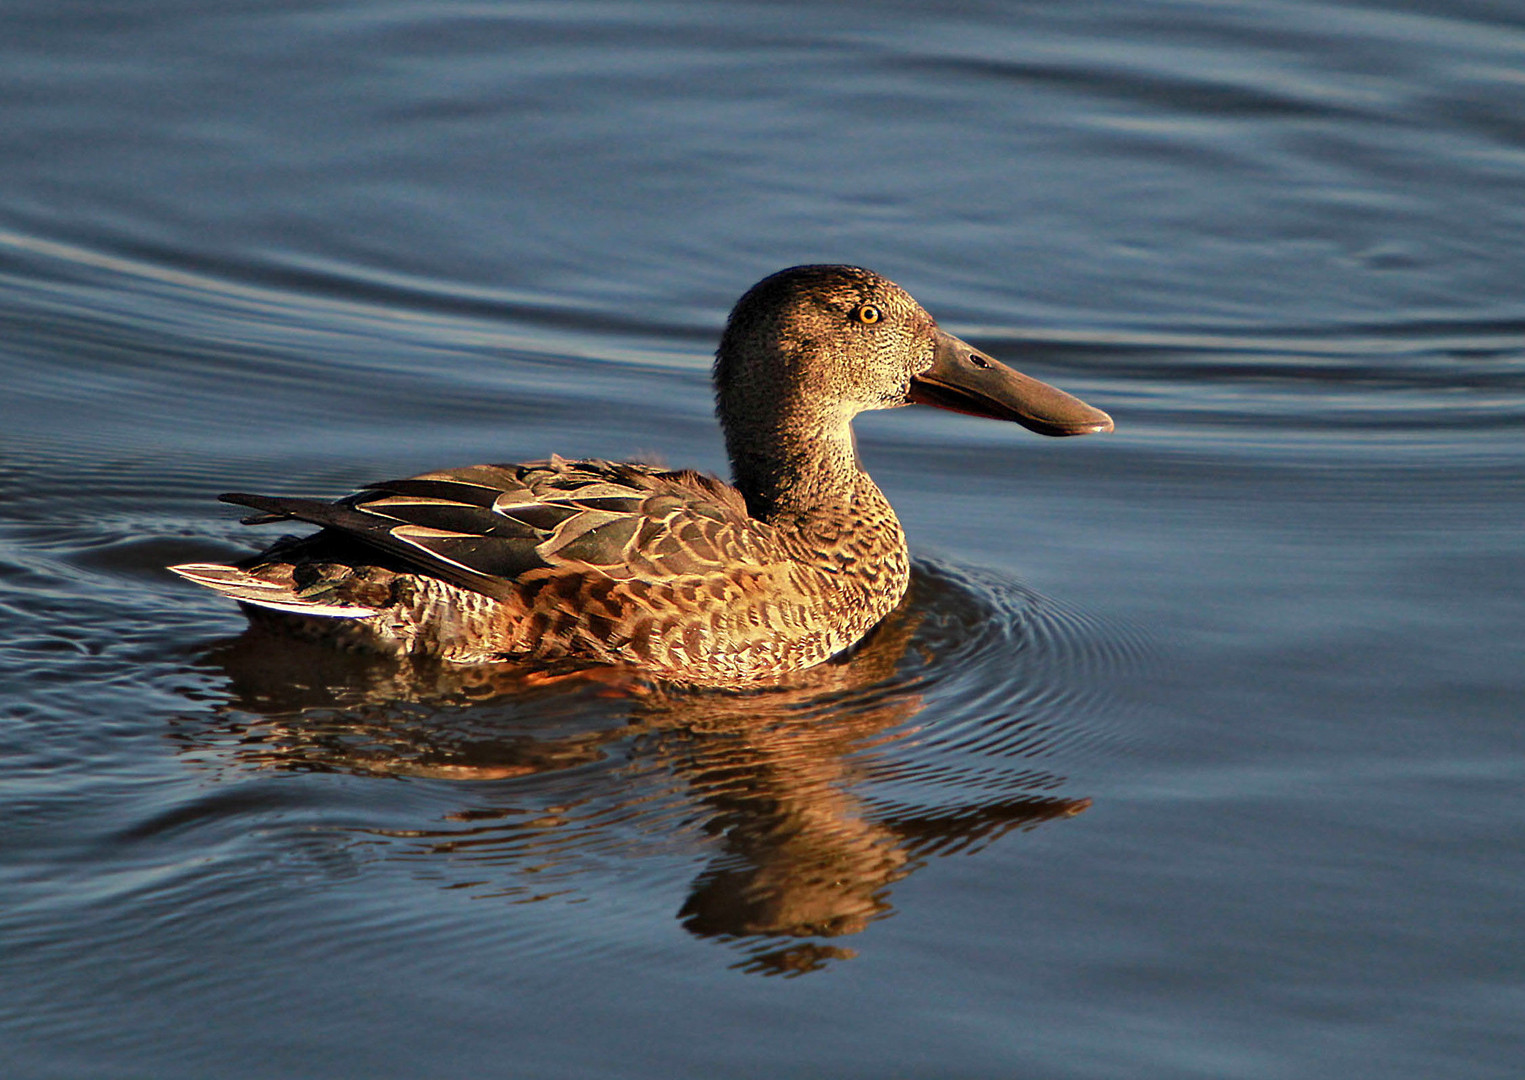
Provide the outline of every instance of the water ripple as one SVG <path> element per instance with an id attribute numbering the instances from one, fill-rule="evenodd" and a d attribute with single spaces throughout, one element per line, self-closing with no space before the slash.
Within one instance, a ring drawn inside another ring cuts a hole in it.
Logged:
<path id="1" fill-rule="evenodd" d="M 422 784 L 381 806 L 358 793 L 346 809 L 369 823 L 338 826 L 338 835 L 369 839 L 368 858 L 402 866 L 473 895 L 518 901 L 584 898 L 582 878 L 613 860 L 664 881 L 690 877 L 679 915 L 692 933 L 755 942 L 855 934 L 891 912 L 890 889 L 933 856 L 978 850 L 1008 832 L 1081 812 L 1090 799 L 1069 792 L 1064 770 L 1106 751 L 1121 721 L 1114 687 L 1150 649 L 1142 635 L 1101 622 L 993 575 L 919 562 L 908 601 L 852 654 L 771 689 L 738 693 L 678 690 L 616 678 L 551 679 L 514 669 L 443 668 L 348 656 L 251 633 L 208 654 L 203 665 L 226 679 L 227 699 L 212 716 L 186 712 L 173 726 L 182 760 L 218 774 L 337 773 Z M 131 836 L 148 836 L 241 812 L 241 796 L 197 799 L 130 828 Z M 798 974 L 792 959 L 769 969 Z"/>

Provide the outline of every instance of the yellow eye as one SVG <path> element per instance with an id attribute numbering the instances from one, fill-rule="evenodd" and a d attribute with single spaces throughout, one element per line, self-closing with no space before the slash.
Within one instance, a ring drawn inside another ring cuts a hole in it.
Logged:
<path id="1" fill-rule="evenodd" d="M 882 311 L 877 306 L 870 304 L 864 304 L 857 309 L 856 318 L 863 324 L 871 325 L 880 321 L 883 317 Z"/>

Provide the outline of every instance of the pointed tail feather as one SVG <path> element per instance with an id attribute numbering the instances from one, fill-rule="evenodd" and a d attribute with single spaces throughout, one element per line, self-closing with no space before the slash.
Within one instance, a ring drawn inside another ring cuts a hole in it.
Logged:
<path id="1" fill-rule="evenodd" d="M 236 567 L 221 564 L 193 563 L 167 567 L 171 571 L 188 580 L 228 596 L 240 602 L 270 609 L 304 615 L 339 618 L 367 618 L 379 613 L 376 609 L 359 605 L 337 604 L 329 600 L 307 600 L 298 595 L 288 586 L 258 578 Z"/>

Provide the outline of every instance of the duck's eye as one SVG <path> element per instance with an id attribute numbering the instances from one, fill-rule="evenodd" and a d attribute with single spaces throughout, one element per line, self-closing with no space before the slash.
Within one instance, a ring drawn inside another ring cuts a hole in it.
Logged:
<path id="1" fill-rule="evenodd" d="M 883 316 L 881 309 L 872 304 L 862 304 L 855 313 L 859 322 L 868 325 L 875 324 L 882 320 Z"/>

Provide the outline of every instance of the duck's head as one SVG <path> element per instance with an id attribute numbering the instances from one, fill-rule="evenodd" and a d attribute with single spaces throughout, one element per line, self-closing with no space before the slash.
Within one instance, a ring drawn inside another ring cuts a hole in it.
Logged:
<path id="1" fill-rule="evenodd" d="M 808 265 L 783 270 L 754 285 L 735 305 L 721 340 L 714 371 L 719 416 L 734 458 L 759 451 L 758 442 L 797 433 L 812 438 L 845 437 L 847 424 L 857 412 L 922 403 L 983 417 L 1015 421 L 1042 435 L 1063 436 L 1112 431 L 1109 415 L 1058 389 L 1008 367 L 943 330 L 904 289 L 876 273 L 852 266 Z"/>

